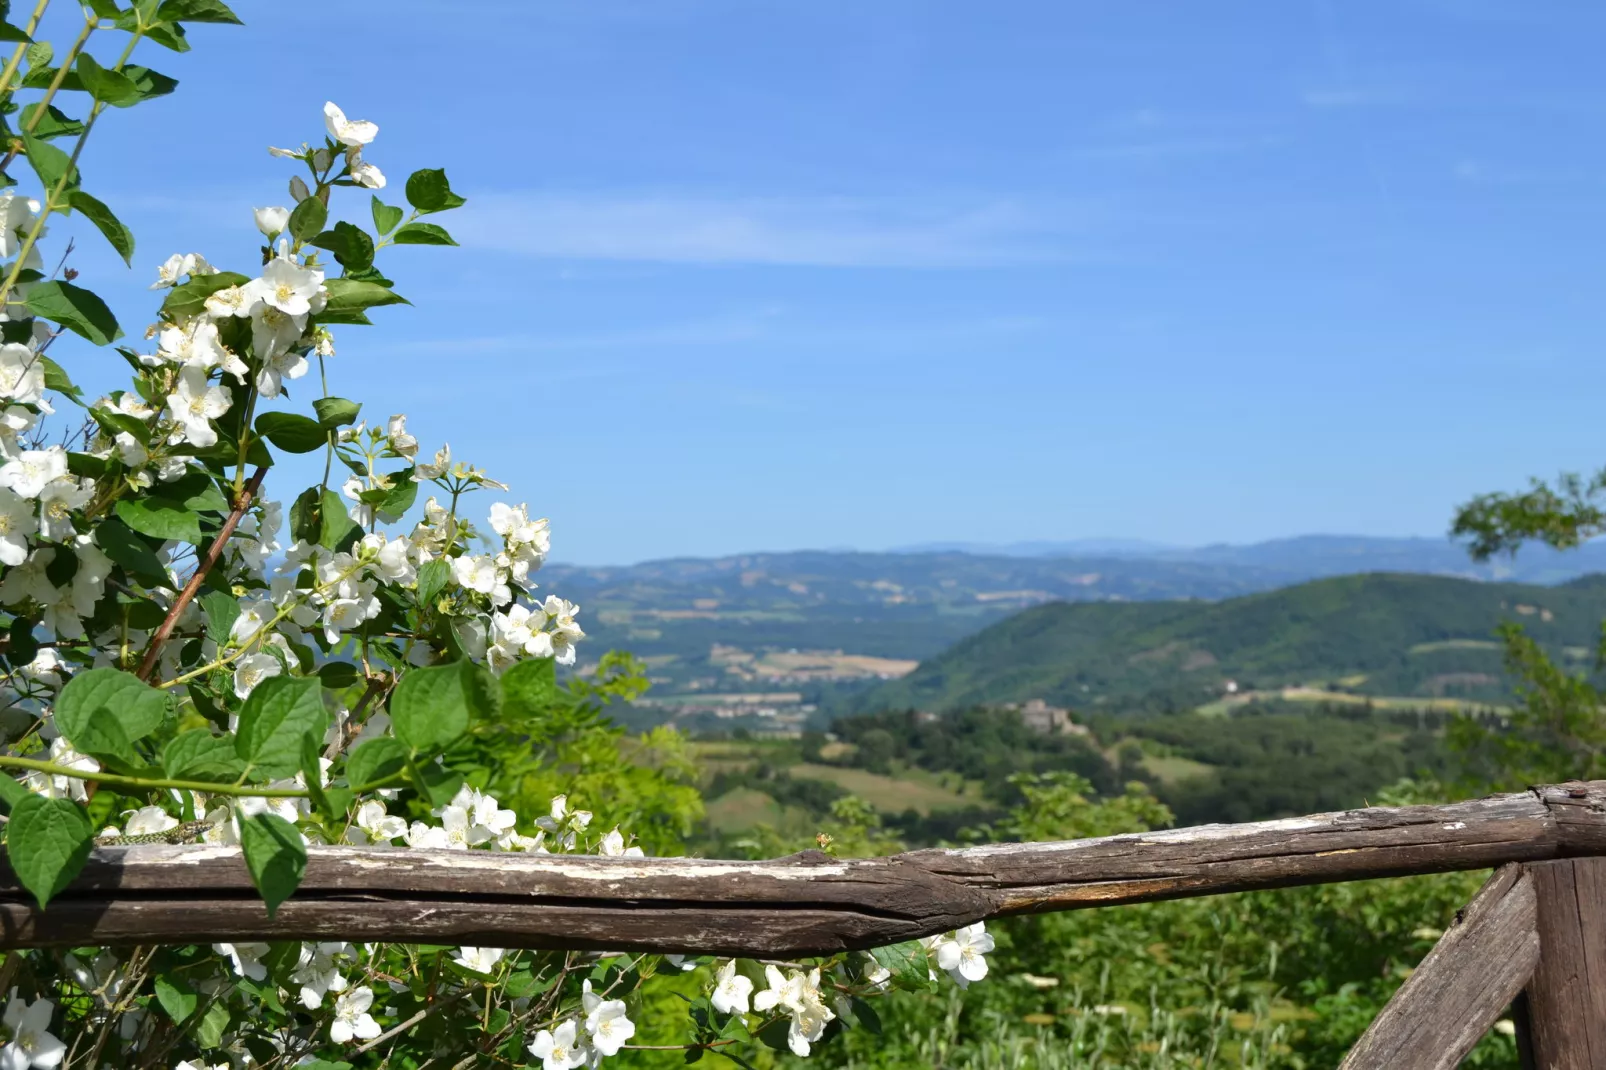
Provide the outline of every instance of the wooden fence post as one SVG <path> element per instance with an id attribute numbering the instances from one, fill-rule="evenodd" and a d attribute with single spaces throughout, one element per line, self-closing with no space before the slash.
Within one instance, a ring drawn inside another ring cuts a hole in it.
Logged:
<path id="1" fill-rule="evenodd" d="M 1526 992 L 1533 1068 L 1537 1070 L 1606 1070 L 1606 857 L 1583 857 L 1528 864 L 1537 897 L 1537 922 L 1540 939 L 1540 959 Z"/>

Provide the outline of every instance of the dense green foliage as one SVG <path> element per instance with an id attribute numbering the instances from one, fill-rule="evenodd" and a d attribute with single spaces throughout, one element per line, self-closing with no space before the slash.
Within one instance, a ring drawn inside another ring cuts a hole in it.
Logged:
<path id="1" fill-rule="evenodd" d="M 1159 693 L 1174 695 L 1181 709 L 1218 699 L 1232 680 L 1241 691 L 1319 685 L 1359 695 L 1502 701 L 1509 696 L 1496 629 L 1504 619 L 1520 619 L 1539 642 L 1560 656 L 1591 657 L 1606 604 L 1606 587 L 1592 577 L 1553 588 L 1402 574 L 1375 574 L 1329 579 L 1216 603 L 1047 604 L 1002 621 L 923 664 L 912 675 L 876 687 L 855 700 L 861 709 L 901 708 L 947 709 L 1040 699 L 1074 707 L 1097 707 Z"/>

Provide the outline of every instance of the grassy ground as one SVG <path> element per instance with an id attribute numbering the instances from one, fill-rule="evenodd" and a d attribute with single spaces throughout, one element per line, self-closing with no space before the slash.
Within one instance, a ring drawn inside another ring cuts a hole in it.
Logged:
<path id="1" fill-rule="evenodd" d="M 865 770 L 808 763 L 802 763 L 791 767 L 788 771 L 794 777 L 829 781 L 862 798 L 883 812 L 899 813 L 911 808 L 924 815 L 937 810 L 962 808 L 980 801 L 979 794 L 967 786 L 966 792 L 954 791 L 951 776 L 946 786 L 940 777 L 923 770 L 901 770 L 894 776 L 872 773 Z"/>

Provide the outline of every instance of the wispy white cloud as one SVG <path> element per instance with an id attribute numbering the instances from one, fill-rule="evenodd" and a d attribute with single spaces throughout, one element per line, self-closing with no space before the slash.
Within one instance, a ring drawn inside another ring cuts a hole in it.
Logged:
<path id="1" fill-rule="evenodd" d="M 1080 258 L 1087 251 L 1073 247 L 1071 239 L 1095 217 L 1092 207 L 1031 206 L 1005 198 L 938 204 L 886 199 L 767 198 L 521 191 L 478 196 L 454 222 L 453 232 L 466 246 L 542 258 L 680 263 L 932 268 L 988 266 Z"/>

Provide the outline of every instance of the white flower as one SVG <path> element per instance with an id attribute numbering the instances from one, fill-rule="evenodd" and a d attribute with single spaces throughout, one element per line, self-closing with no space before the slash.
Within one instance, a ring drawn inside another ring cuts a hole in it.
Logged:
<path id="1" fill-rule="evenodd" d="M 72 512 L 88 503 L 93 494 L 94 481 L 63 478 L 49 483 L 41 492 L 39 497 L 40 509 L 40 531 L 44 539 L 63 541 L 74 537 L 77 533 L 72 520 Z"/>
<path id="2" fill-rule="evenodd" d="M 8 566 L 19 566 L 27 557 L 28 537 L 38 532 L 38 517 L 30 502 L 8 489 L 0 488 L 0 562 Z"/>
<path id="3" fill-rule="evenodd" d="M 158 281 L 151 285 L 150 289 L 160 289 L 175 286 L 180 275 L 184 274 L 184 265 L 185 257 L 181 254 L 174 254 L 158 267 Z"/>
<path id="4" fill-rule="evenodd" d="M 439 849 L 452 847 L 445 829 L 428 825 L 422 822 L 414 821 L 406 834 L 407 846 L 417 849 Z"/>
<path id="5" fill-rule="evenodd" d="M 300 338 L 305 324 L 305 317 L 291 316 L 262 300 L 252 297 L 250 315 L 252 326 L 254 352 L 265 362 L 286 353 Z"/>
<path id="6" fill-rule="evenodd" d="M 257 227 L 265 237 L 271 240 L 286 229 L 291 211 L 283 207 L 254 208 L 254 219 Z"/>
<path id="7" fill-rule="evenodd" d="M 144 465 L 149 459 L 149 454 L 145 447 L 130 432 L 118 432 L 115 436 L 115 442 L 119 458 L 126 467 L 133 468 L 138 468 Z"/>
<path id="8" fill-rule="evenodd" d="M 282 391 L 282 384 L 285 379 L 296 380 L 308 372 L 309 362 L 302 354 L 292 349 L 286 348 L 264 361 L 255 384 L 264 398 L 277 398 Z M 276 310 L 260 305 L 262 322 L 284 318 Z"/>
<path id="9" fill-rule="evenodd" d="M 696 962 L 687 956 L 676 954 L 666 954 L 663 957 L 669 964 L 685 972 L 690 971 L 696 968 Z"/>
<path id="10" fill-rule="evenodd" d="M 27 346 L 19 343 L 7 343 L 0 347 L 0 399 L 6 399 L 24 404 L 38 403 L 45 389 L 44 364 L 37 354 Z"/>
<path id="11" fill-rule="evenodd" d="M 366 1040 L 376 1038 L 381 1032 L 380 1026 L 368 1012 L 373 1002 L 373 990 L 363 985 L 341 995 L 335 1002 L 335 1016 L 330 1028 L 330 1039 L 336 1043 L 347 1043 L 355 1038 Z"/>
<path id="12" fill-rule="evenodd" d="M 386 843 L 407 835 L 408 829 L 406 819 L 388 814 L 383 803 L 377 800 L 368 800 L 359 807 L 355 823 L 367 836 L 371 842 Z"/>
<path id="13" fill-rule="evenodd" d="M 0 196 L 0 258 L 8 259 L 20 253 L 23 238 L 17 231 L 26 232 L 32 225 L 41 206 L 38 201 L 20 196 L 9 190 Z"/>
<path id="14" fill-rule="evenodd" d="M 383 189 L 387 183 L 385 177 L 377 166 L 364 160 L 360 148 L 353 148 L 347 151 L 347 165 L 352 179 L 360 186 L 371 189 Z"/>
<path id="15" fill-rule="evenodd" d="M 264 267 L 262 276 L 246 284 L 249 293 L 288 316 L 301 317 L 312 311 L 312 300 L 318 296 L 324 280 L 323 272 L 316 269 L 303 267 L 286 259 L 276 257 Z"/>
<path id="16" fill-rule="evenodd" d="M 207 371 L 190 364 L 180 371 L 176 392 L 167 398 L 169 412 L 182 429 L 183 438 L 198 447 L 205 448 L 216 444 L 218 436 L 210 421 L 227 412 L 231 404 L 230 395 L 223 387 L 209 384 Z"/>
<path id="17" fill-rule="evenodd" d="M 415 472 L 416 478 L 422 481 L 437 479 L 451 468 L 451 454 L 449 444 L 445 444 L 437 452 L 432 462 L 419 463 L 416 467 Z"/>
<path id="18" fill-rule="evenodd" d="M 378 131 L 377 125 L 367 120 L 348 120 L 342 110 L 332 102 L 326 102 L 323 109 L 328 131 L 333 139 L 346 146 L 359 148 L 372 142 Z"/>
<path id="19" fill-rule="evenodd" d="M 978 922 L 954 931 L 935 944 L 934 948 L 938 967 L 948 972 L 951 978 L 962 988 L 968 987 L 969 983 L 981 980 L 987 976 L 988 967 L 983 955 L 994 950 L 994 938 L 985 932 L 984 923 Z"/>
<path id="20" fill-rule="evenodd" d="M 407 418 L 405 414 L 391 415 L 387 425 L 387 434 L 390 448 L 394 452 L 404 457 L 411 458 L 416 454 L 418 446 L 417 439 L 406 432 L 406 422 Z"/>
<path id="21" fill-rule="evenodd" d="M 452 960 L 465 969 L 482 974 L 490 974 L 494 968 L 506 954 L 506 949 L 496 948 L 468 947 L 459 947 Z"/>
<path id="22" fill-rule="evenodd" d="M 836 1016 L 822 1001 L 819 990 L 821 975 L 817 968 L 806 974 L 795 970 L 790 977 L 784 977 L 775 966 L 766 966 L 765 974 L 770 988 L 754 997 L 752 1004 L 754 1011 L 763 1012 L 778 1007 L 790 1014 L 792 1018 L 788 1034 L 788 1045 L 795 1055 L 805 1058 L 809 1053 L 811 1043 L 819 1039 L 828 1023 Z"/>
<path id="23" fill-rule="evenodd" d="M 716 973 L 716 984 L 711 1000 L 712 1006 L 721 1013 L 730 1014 L 747 1014 L 750 1009 L 750 996 L 754 986 L 751 979 L 738 973 L 736 960 L 732 959 L 727 961 Z"/>
<path id="24" fill-rule="evenodd" d="M 606 857 L 644 857 L 644 851 L 638 846 L 626 846 L 623 835 L 616 827 L 603 837 L 599 845 L 599 854 Z"/>
<path id="25" fill-rule="evenodd" d="M 229 957 L 236 975 L 259 981 L 267 978 L 266 967 L 259 960 L 271 950 L 267 943 L 250 943 L 234 944 L 220 943 L 211 945 L 215 953 Z"/>
<path id="26" fill-rule="evenodd" d="M 453 574 L 458 583 L 469 590 L 491 596 L 500 583 L 499 571 L 494 557 L 487 555 L 465 555 L 452 560 Z"/>
<path id="27" fill-rule="evenodd" d="M 245 700 L 263 680 L 280 675 L 284 667 L 276 656 L 265 652 L 258 652 L 239 659 L 233 674 L 234 690 L 238 698 Z"/>
<path id="28" fill-rule="evenodd" d="M 21 778 L 23 785 L 32 791 L 50 798 L 69 798 L 79 801 L 87 801 L 87 789 L 83 780 L 65 775 L 43 773 L 38 771 L 30 771 Z M 98 760 L 78 753 L 64 737 L 59 736 L 50 743 L 48 755 L 51 764 L 84 772 L 98 772 L 100 768 Z"/>
<path id="29" fill-rule="evenodd" d="M 243 286 L 230 286 L 217 291 L 207 297 L 204 306 L 206 313 L 214 319 L 222 319 L 228 317 L 244 317 L 250 314 L 258 299 Z"/>
<path id="30" fill-rule="evenodd" d="M 0 487 L 11 490 L 21 498 L 36 499 L 47 485 L 67 474 L 67 458 L 65 449 L 59 446 L 53 446 L 43 450 L 26 450 L 0 467 Z"/>
<path id="31" fill-rule="evenodd" d="M 574 1070 L 585 1062 L 586 1058 L 577 1041 L 577 1023 L 571 1019 L 562 1023 L 553 1031 L 541 1030 L 534 1037 L 528 1048 L 531 1054 L 542 1060 L 543 1070 Z"/>
<path id="32" fill-rule="evenodd" d="M 157 806 L 146 806 L 138 809 L 124 812 L 125 824 L 122 835 L 129 836 L 159 834 L 178 827 L 179 821 Z"/>
<path id="33" fill-rule="evenodd" d="M 351 944 L 343 942 L 327 942 L 314 944 L 302 943 L 297 966 L 288 979 L 302 986 L 298 997 L 306 1008 L 315 1009 L 321 1006 L 324 995 L 332 991 L 338 993 L 346 990 L 348 982 L 340 971 L 338 960 L 353 953 Z"/>
<path id="34" fill-rule="evenodd" d="M 48 1030 L 55 1011 L 54 1003 L 42 997 L 31 1004 L 14 995 L 9 1001 L 3 1016 L 3 1023 L 10 1034 L 10 1039 L 0 1051 L 0 1070 L 27 1070 L 31 1067 L 50 1070 L 62 1063 L 67 1046 Z"/>
<path id="35" fill-rule="evenodd" d="M 614 1056 L 623 1044 L 635 1034 L 635 1026 L 626 1015 L 626 1004 L 621 1000 L 607 1000 L 593 993 L 589 980 L 584 982 L 582 996 L 584 1009 L 586 1013 L 585 1025 L 592 1047 L 603 1056 Z"/>

